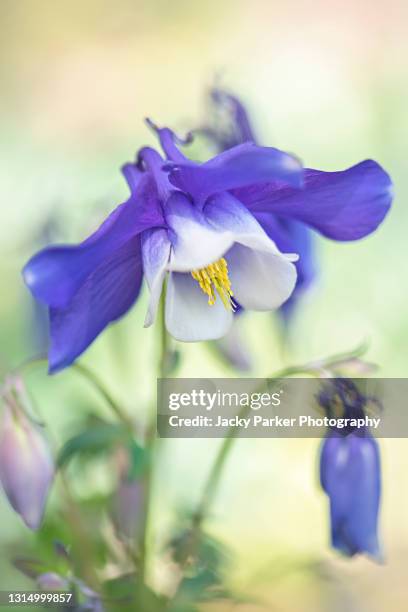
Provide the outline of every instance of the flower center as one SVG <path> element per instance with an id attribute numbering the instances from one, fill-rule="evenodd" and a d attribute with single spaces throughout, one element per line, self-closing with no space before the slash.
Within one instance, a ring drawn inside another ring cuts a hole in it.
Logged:
<path id="1" fill-rule="evenodd" d="M 208 305 L 214 305 L 216 300 L 216 294 L 218 294 L 227 310 L 233 310 L 234 306 L 232 300 L 233 294 L 230 281 L 228 274 L 228 268 L 226 260 L 224 258 L 220 258 L 219 260 L 201 269 L 191 271 L 192 277 L 198 282 L 201 289 L 208 297 Z"/>

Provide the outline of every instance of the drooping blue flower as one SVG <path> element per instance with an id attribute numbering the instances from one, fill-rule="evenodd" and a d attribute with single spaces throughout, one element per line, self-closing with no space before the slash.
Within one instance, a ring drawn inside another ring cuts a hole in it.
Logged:
<path id="1" fill-rule="evenodd" d="M 365 553 L 378 560 L 382 558 L 377 534 L 381 487 L 380 466 L 380 459 L 377 441 L 368 433 L 364 436 L 357 434 L 350 434 L 343 436 L 336 432 L 331 432 L 325 439 L 323 443 L 320 462 L 321 466 L 320 470 L 321 484 L 330 501 L 331 540 L 333 547 L 348 556 Z"/>
<path id="2" fill-rule="evenodd" d="M 381 560 L 381 550 L 378 537 L 378 520 L 381 490 L 380 456 L 377 442 L 367 430 L 356 430 L 331 428 L 322 444 L 320 460 L 320 477 L 322 488 L 329 497 L 330 505 L 331 541 L 334 548 L 346 556 L 353 556 L 357 554 L 367 554 L 377 560 Z M 331 418 L 340 412 L 346 418 L 363 418 L 369 398 L 360 392 L 352 381 L 345 379 L 335 380 L 324 387 L 319 397 L 319 404 Z"/>
<path id="3" fill-rule="evenodd" d="M 305 223 L 337 239 L 349 239 L 362 236 L 374 230 L 387 213 L 391 201 L 389 176 L 374 162 L 364 162 L 348 171 L 337 173 L 308 172 L 306 189 L 302 189 L 303 169 L 297 158 L 274 148 L 261 147 L 249 142 L 234 147 L 203 163 L 192 162 L 180 152 L 174 135 L 168 128 L 156 129 L 166 160 L 154 149 L 146 147 L 141 150 L 135 163 L 125 165 L 123 171 L 131 191 L 129 199 L 118 207 L 92 236 L 77 246 L 54 246 L 43 250 L 30 260 L 23 271 L 25 281 L 35 297 L 49 306 L 51 344 L 49 353 L 50 371 L 54 372 L 69 365 L 81 354 L 106 326 L 126 313 L 138 297 L 144 275 L 150 291 L 150 301 L 145 324 L 150 326 L 154 320 L 160 296 L 167 276 L 166 307 L 166 326 L 171 335 L 182 341 L 197 341 L 221 338 L 232 325 L 234 301 L 250 310 L 269 310 L 277 308 L 290 297 L 296 282 L 296 252 L 286 252 L 276 246 L 276 239 L 281 240 L 273 225 L 277 215 Z"/>

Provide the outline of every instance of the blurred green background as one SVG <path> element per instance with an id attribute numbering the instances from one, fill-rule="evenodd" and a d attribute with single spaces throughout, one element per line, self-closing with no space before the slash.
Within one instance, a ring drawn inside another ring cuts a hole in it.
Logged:
<path id="1" fill-rule="evenodd" d="M 216 82 L 239 95 L 248 106 L 262 142 L 296 153 L 307 166 L 328 170 L 343 169 L 365 158 L 377 159 L 394 178 L 396 196 L 393 211 L 376 234 L 355 244 L 337 244 L 319 238 L 321 278 L 304 303 L 293 331 L 290 353 L 282 357 L 277 324 L 269 314 L 250 315 L 242 319 L 243 335 L 254 360 L 253 376 L 266 376 L 284 363 L 304 361 L 352 348 L 365 339 L 370 340 L 369 359 L 381 365 L 380 376 L 405 377 L 407 369 L 407 262 L 408 130 L 408 5 L 404 0 L 285 2 L 266 0 L 181 1 L 151 0 L 72 0 L 68 3 L 32 0 L 2 0 L 0 5 L 1 155 L 0 269 L 2 285 L 0 308 L 0 366 L 4 372 L 34 353 L 39 332 L 30 298 L 21 280 L 20 269 L 32 252 L 49 240 L 79 241 L 100 223 L 106 213 L 127 197 L 127 188 L 118 168 L 142 145 L 155 142 L 143 123 L 144 116 L 182 132 L 206 119 L 206 92 Z M 209 522 L 210 531 L 229 544 L 237 555 L 230 569 L 229 582 L 265 603 L 235 606 L 240 612 L 264 609 L 301 612 L 406 610 L 408 594 L 405 575 L 408 551 L 407 441 L 382 440 L 384 484 L 381 524 L 387 564 L 381 568 L 364 559 L 343 561 L 328 549 L 327 501 L 317 486 L 317 440 L 241 440 L 236 446 Z M 130 314 L 96 340 L 82 361 L 98 372 L 130 412 L 144 414 L 155 389 L 156 331 L 143 329 L 146 294 Z M 155 530 L 164 534 L 182 505 L 192 507 L 198 498 L 218 441 L 170 440 L 164 444 L 156 487 Z M 40 367 L 26 377 L 42 415 L 59 443 L 66 439 L 87 406 L 97 404 L 102 415 L 105 407 L 84 382 L 68 370 L 49 379 Z M 0 589 L 21 588 L 29 584 L 9 563 L 13 552 L 38 545 L 0 496 Z M 234 372 L 218 361 L 204 345 L 179 345 L 182 355 L 181 376 L 229 376 Z M 100 467 L 79 476 L 75 493 L 84 500 L 109 486 L 109 478 Z M 194 155 L 206 156 L 205 146 L 194 145 Z M 157 582 L 165 581 L 165 570 L 158 563 Z M 222 605 L 207 610 L 230 610 Z"/>

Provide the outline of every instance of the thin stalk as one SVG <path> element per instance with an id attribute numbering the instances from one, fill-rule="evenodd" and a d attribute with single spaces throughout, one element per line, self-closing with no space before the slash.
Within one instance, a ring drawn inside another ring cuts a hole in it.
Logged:
<path id="1" fill-rule="evenodd" d="M 160 304 L 159 315 L 160 319 L 159 323 L 160 327 L 159 331 L 160 335 L 160 349 L 158 369 L 158 378 L 165 378 L 168 372 L 168 367 L 169 337 L 166 329 L 165 318 L 165 301 L 163 295 Z"/>
<path id="2" fill-rule="evenodd" d="M 145 448 L 149 455 L 149 459 L 144 479 L 144 503 L 141 534 L 140 551 L 140 565 L 142 578 L 145 584 L 148 571 L 149 533 L 149 517 L 152 503 L 154 476 L 154 466 L 155 448 L 157 441 L 157 408 L 155 407 L 149 424 L 146 433 Z M 163 378 L 166 376 L 168 367 L 168 336 L 165 324 L 165 308 L 164 293 L 162 295 L 159 306 L 158 327 L 159 325 L 159 355 L 157 365 L 157 378 Z"/>
<path id="3" fill-rule="evenodd" d="M 187 562 L 189 556 L 193 555 L 199 542 L 199 533 L 203 522 L 213 501 L 216 494 L 218 485 L 223 474 L 228 457 L 239 432 L 238 428 L 231 426 L 220 447 L 204 487 L 202 495 L 192 519 L 192 531 L 189 540 L 190 544 L 184 553 L 184 561 Z M 357 358 L 364 354 L 367 349 L 367 343 L 363 343 L 351 351 L 338 354 L 302 365 L 291 366 L 280 370 L 272 374 L 267 380 L 279 379 L 301 374 L 305 374 L 317 377 L 321 376 L 324 369 L 349 358 Z M 241 408 L 238 417 L 242 418 L 246 417 L 250 412 L 250 405 L 248 404 Z"/>
<path id="4" fill-rule="evenodd" d="M 193 516 L 193 527 L 198 531 L 213 500 L 227 460 L 230 451 L 239 433 L 238 427 L 231 426 L 221 445 L 206 483 L 198 506 Z M 283 378 L 297 374 L 313 374 L 316 370 L 307 364 L 303 366 L 295 366 L 283 369 L 273 374 L 269 379 L 278 379 Z M 251 409 L 249 404 L 245 404 L 241 409 L 238 415 L 239 418 L 244 418 L 249 414 Z"/>
<path id="5" fill-rule="evenodd" d="M 65 500 L 66 508 L 66 519 L 70 526 L 75 539 L 76 549 L 79 553 L 75 558 L 80 569 L 80 576 L 83 577 L 87 585 L 98 592 L 101 586 L 94 565 L 94 552 L 87 525 L 84 523 L 81 512 L 73 495 L 70 488 L 69 482 L 63 470 L 59 471 L 59 483 Z"/>
<path id="6" fill-rule="evenodd" d="M 190 541 L 197 542 L 198 538 L 195 537 L 198 533 L 209 508 L 215 496 L 219 482 L 223 473 L 228 456 L 239 432 L 238 428 L 231 426 L 221 445 L 208 478 L 204 487 L 202 495 L 196 510 L 193 516 L 192 525 L 194 534 Z M 338 362 L 351 358 L 356 358 L 361 356 L 367 351 L 367 342 L 361 344 L 351 351 L 337 354 L 332 356 L 300 365 L 284 368 L 272 374 L 268 379 L 279 379 L 301 374 L 306 374 L 317 377 L 321 376 L 323 370 Z M 250 405 L 243 406 L 238 416 L 242 418 L 246 417 L 250 412 Z"/>
<path id="7" fill-rule="evenodd" d="M 133 432 L 135 425 L 133 421 L 126 411 L 125 412 L 118 403 L 112 396 L 96 374 L 82 364 L 78 363 L 74 363 L 72 367 L 91 383 L 94 387 L 105 400 L 108 405 L 117 418 Z"/>
<path id="8" fill-rule="evenodd" d="M 83 376 L 99 393 L 104 399 L 114 414 L 121 422 L 132 430 L 134 429 L 134 423 L 129 415 L 127 414 L 113 397 L 101 381 L 98 376 L 87 367 L 77 362 L 72 364 L 71 367 Z M 13 370 L 13 374 L 21 371 L 26 370 L 36 365 L 45 364 L 49 362 L 45 356 L 38 356 L 29 359 Z"/>

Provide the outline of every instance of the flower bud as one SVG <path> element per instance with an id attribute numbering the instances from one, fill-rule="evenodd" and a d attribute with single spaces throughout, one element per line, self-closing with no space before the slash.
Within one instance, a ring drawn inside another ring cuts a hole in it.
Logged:
<path id="1" fill-rule="evenodd" d="M 125 447 L 119 447 L 116 452 L 115 457 L 115 469 L 117 473 L 117 486 L 113 496 L 110 511 L 110 515 L 119 538 L 124 539 L 135 539 L 139 537 L 144 509 L 145 498 L 144 491 L 145 486 L 143 482 L 143 466 L 141 471 L 140 469 L 145 458 L 143 449 L 138 448 L 138 468 L 135 473 L 136 464 L 134 463 L 135 459 L 130 449 Z"/>
<path id="2" fill-rule="evenodd" d="M 320 406 L 330 418 L 337 417 L 350 419 L 350 426 L 339 429 L 335 426 L 329 428 L 322 446 L 320 460 L 320 478 L 322 487 L 330 501 L 330 514 L 332 546 L 347 556 L 365 553 L 377 560 L 381 560 L 381 552 L 378 535 L 378 517 L 380 505 L 381 489 L 380 455 L 377 442 L 366 428 L 359 430 L 352 426 L 352 422 L 365 417 L 367 408 L 370 403 L 376 403 L 378 408 L 382 406 L 377 398 L 365 395 L 351 379 L 335 378 L 324 383 L 317 397 Z"/>
<path id="3" fill-rule="evenodd" d="M 68 589 L 69 585 L 68 581 L 64 578 L 58 574 L 54 572 L 47 572 L 38 576 L 36 580 L 39 587 L 43 590 L 47 591 L 60 590 L 64 590 Z"/>
<path id="4" fill-rule="evenodd" d="M 376 364 L 366 361 L 358 357 L 349 357 L 336 361 L 331 364 L 331 370 L 337 373 L 341 373 L 342 376 L 355 377 L 365 377 L 369 376 L 375 372 L 379 368 Z"/>
<path id="5" fill-rule="evenodd" d="M 127 481 L 123 480 L 120 484 L 116 492 L 112 512 L 112 516 L 117 530 L 120 535 L 126 538 L 133 538 L 137 537 L 140 528 L 140 524 L 143 508 L 143 483 L 139 480 Z"/>
<path id="6" fill-rule="evenodd" d="M 365 553 L 377 560 L 381 560 L 382 556 L 378 536 L 378 519 L 381 489 L 380 459 L 377 441 L 367 433 L 363 436 L 352 434 L 342 436 L 335 432 L 330 432 L 323 443 L 320 461 L 320 472 L 321 484 L 330 501 L 330 514 L 332 546 L 346 556 L 352 556 Z"/>
<path id="7" fill-rule="evenodd" d="M 41 428 L 27 411 L 27 396 L 21 379 L 15 378 L 8 380 L 2 391 L 3 407 L 0 424 L 0 482 L 11 505 L 30 529 L 38 529 L 42 519 L 48 492 L 54 478 L 54 464 L 48 443 Z"/>

